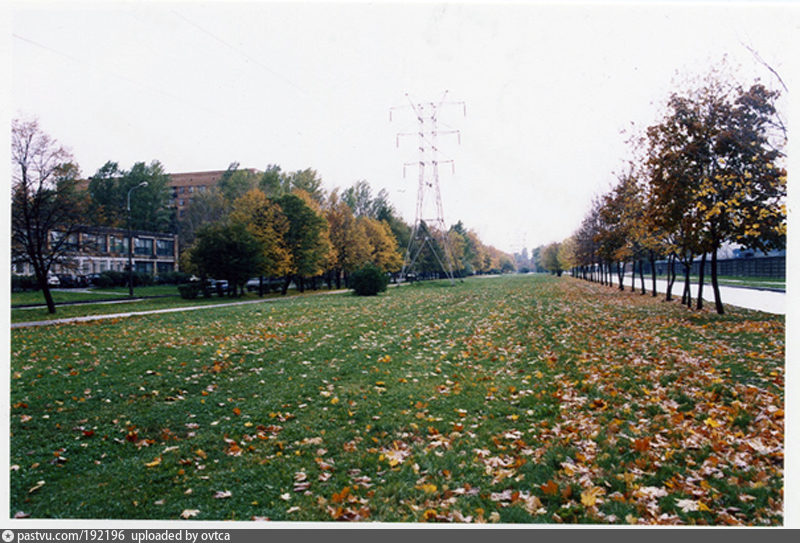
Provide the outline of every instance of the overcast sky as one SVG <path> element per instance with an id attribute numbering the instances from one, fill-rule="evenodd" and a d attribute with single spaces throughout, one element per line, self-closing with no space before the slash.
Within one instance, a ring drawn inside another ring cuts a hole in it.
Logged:
<path id="1" fill-rule="evenodd" d="M 413 168 L 403 178 L 403 163 L 415 160 L 416 141 L 404 137 L 396 148 L 396 133 L 416 129 L 410 109 L 389 109 L 413 102 L 438 102 L 447 89 L 449 101 L 466 103 L 441 108 L 441 130 L 460 130 L 461 137 L 441 135 L 442 159 L 453 159 L 456 171 L 443 167 L 440 179 L 446 224 L 461 220 L 485 241 L 509 252 L 565 238 L 577 228 L 594 195 L 606 191 L 630 154 L 623 131 L 652 124 L 676 80 L 706 73 L 726 55 L 732 70 L 746 84 L 758 77 L 773 89 L 781 84 L 744 46 L 752 47 L 792 87 L 791 65 L 798 41 L 797 4 L 670 3 L 554 4 L 531 2 L 499 3 L 296 3 L 250 2 L 26 3 L 10 5 L 11 116 L 37 117 L 45 130 L 73 151 L 85 177 L 111 159 L 127 169 L 137 161 L 159 160 L 169 173 L 224 169 L 233 161 L 258 170 L 277 163 L 286 171 L 313 167 L 330 190 L 365 178 L 376 190 L 386 188 L 399 211 L 409 222 L 414 218 L 417 179 Z"/>

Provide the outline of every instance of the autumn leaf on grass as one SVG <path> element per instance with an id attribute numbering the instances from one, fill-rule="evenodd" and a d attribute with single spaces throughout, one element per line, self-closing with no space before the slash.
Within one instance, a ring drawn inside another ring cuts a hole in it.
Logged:
<path id="1" fill-rule="evenodd" d="M 150 462 L 144 464 L 148 468 L 157 466 L 161 463 L 162 459 L 160 456 L 158 456 Z"/>
<path id="2" fill-rule="evenodd" d="M 239 456 L 242 454 L 242 450 L 236 442 L 235 440 L 230 439 L 226 437 L 224 439 L 228 446 L 225 451 L 226 454 L 232 456 Z"/>
<path id="3" fill-rule="evenodd" d="M 632 443 L 632 447 L 638 452 L 645 452 L 649 449 L 650 445 L 650 437 L 642 437 L 644 438 L 635 439 Z"/>
<path id="4" fill-rule="evenodd" d="M 226 499 L 231 497 L 232 496 L 232 492 L 227 490 L 223 491 L 217 491 L 214 496 L 215 499 Z"/>
<path id="5" fill-rule="evenodd" d="M 699 509 L 697 501 L 690 499 L 681 499 L 676 501 L 676 505 L 685 513 L 696 511 Z"/>
<path id="6" fill-rule="evenodd" d="M 197 509 L 185 509 L 181 514 L 180 516 L 184 519 L 188 519 L 192 517 L 194 517 L 198 515 L 200 511 Z"/>
<path id="7" fill-rule="evenodd" d="M 548 482 L 540 486 L 541 490 L 546 494 L 550 495 L 554 495 L 558 494 L 559 486 L 553 480 L 549 480 Z"/>
<path id="8" fill-rule="evenodd" d="M 581 502 L 584 506 L 589 507 L 594 506 L 597 502 L 599 497 L 605 494 L 605 490 L 601 487 L 593 487 L 583 491 L 581 494 Z"/>
<path id="9" fill-rule="evenodd" d="M 712 417 L 707 417 L 709 418 L 705 419 L 704 424 L 712 428 L 717 428 L 723 425 L 722 424 L 722 423 L 716 420 Z"/>
<path id="10" fill-rule="evenodd" d="M 44 486 L 45 485 L 45 481 L 44 480 L 40 480 L 32 487 L 28 490 L 29 495 L 30 494 L 38 490 Z"/>
<path id="11" fill-rule="evenodd" d="M 427 483 L 425 484 L 418 485 L 414 488 L 424 491 L 426 493 L 432 493 L 436 492 L 438 488 L 435 484 Z"/>
<path id="12" fill-rule="evenodd" d="M 392 468 L 404 462 L 407 457 L 411 454 L 406 443 L 395 441 L 391 449 L 383 449 L 383 454 Z"/>

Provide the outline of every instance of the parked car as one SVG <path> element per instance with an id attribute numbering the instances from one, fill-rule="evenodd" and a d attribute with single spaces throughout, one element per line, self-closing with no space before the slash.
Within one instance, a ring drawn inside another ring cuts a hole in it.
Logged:
<path id="1" fill-rule="evenodd" d="M 61 283 L 59 277 L 55 275 L 49 275 L 47 281 L 48 285 L 52 287 L 57 287 L 61 285 Z"/>
<path id="2" fill-rule="evenodd" d="M 263 277 L 263 288 L 264 292 L 268 292 L 271 290 L 278 290 L 282 285 L 283 279 L 278 278 Z M 247 281 L 246 285 L 246 289 L 250 292 L 255 292 L 259 290 L 260 280 L 258 276 Z"/>
<path id="3" fill-rule="evenodd" d="M 62 274 L 58 274 L 57 277 L 59 280 L 61 287 L 70 288 L 84 287 L 88 286 L 88 280 L 86 276 L 82 275 Z"/>

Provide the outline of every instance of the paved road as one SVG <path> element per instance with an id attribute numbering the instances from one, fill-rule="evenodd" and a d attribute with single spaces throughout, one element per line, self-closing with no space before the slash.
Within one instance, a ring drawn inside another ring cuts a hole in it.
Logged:
<path id="1" fill-rule="evenodd" d="M 41 321 L 35 321 L 11 323 L 11 329 L 54 325 L 95 321 L 102 320 L 125 318 L 137 316 L 188 311 L 200 310 L 234 306 L 255 304 L 273 302 L 291 298 L 268 298 L 262 299 L 207 305 L 170 308 L 144 311 L 74 317 Z M 336 294 L 348 292 L 345 288 L 340 290 L 335 290 L 318 292 L 304 295 L 305 296 L 314 296 Z M 297 298 L 293 295 L 291 299 Z"/>

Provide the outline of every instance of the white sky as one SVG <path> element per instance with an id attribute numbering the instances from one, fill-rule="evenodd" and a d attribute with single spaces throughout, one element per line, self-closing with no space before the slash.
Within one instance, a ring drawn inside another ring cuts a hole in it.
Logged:
<path id="1" fill-rule="evenodd" d="M 445 166 L 440 177 L 446 224 L 459 220 L 476 229 L 484 241 L 511 252 L 568 237 L 578 226 L 594 195 L 606 191 L 629 154 L 622 129 L 653 124 L 677 74 L 703 74 L 726 54 L 748 83 L 758 76 L 775 89 L 780 84 L 742 44 L 750 45 L 791 85 L 788 71 L 798 39 L 798 11 L 793 4 L 674 3 L 556 4 L 529 2 L 501 3 L 252 3 L 144 2 L 134 3 L 27 2 L 10 5 L 11 116 L 38 117 L 43 128 L 73 151 L 85 177 L 111 159 L 128 169 L 136 161 L 160 160 L 169 172 L 225 169 L 230 162 L 261 169 L 274 162 L 286 170 L 316 168 L 328 189 L 367 179 L 375 190 L 387 188 L 396 207 L 409 222 L 414 218 L 417 180 L 414 167 L 403 177 L 403 163 L 415 160 L 416 141 L 408 137 L 395 147 L 395 133 L 416 129 L 410 110 L 396 111 L 390 124 L 389 107 L 407 104 L 406 91 L 416 101 L 438 101 L 447 89 L 449 100 L 466 102 L 466 117 L 458 106 L 442 110 L 440 128 L 461 130 L 461 146 L 453 135 L 440 138 L 443 157 L 455 160 L 455 175 Z"/>

